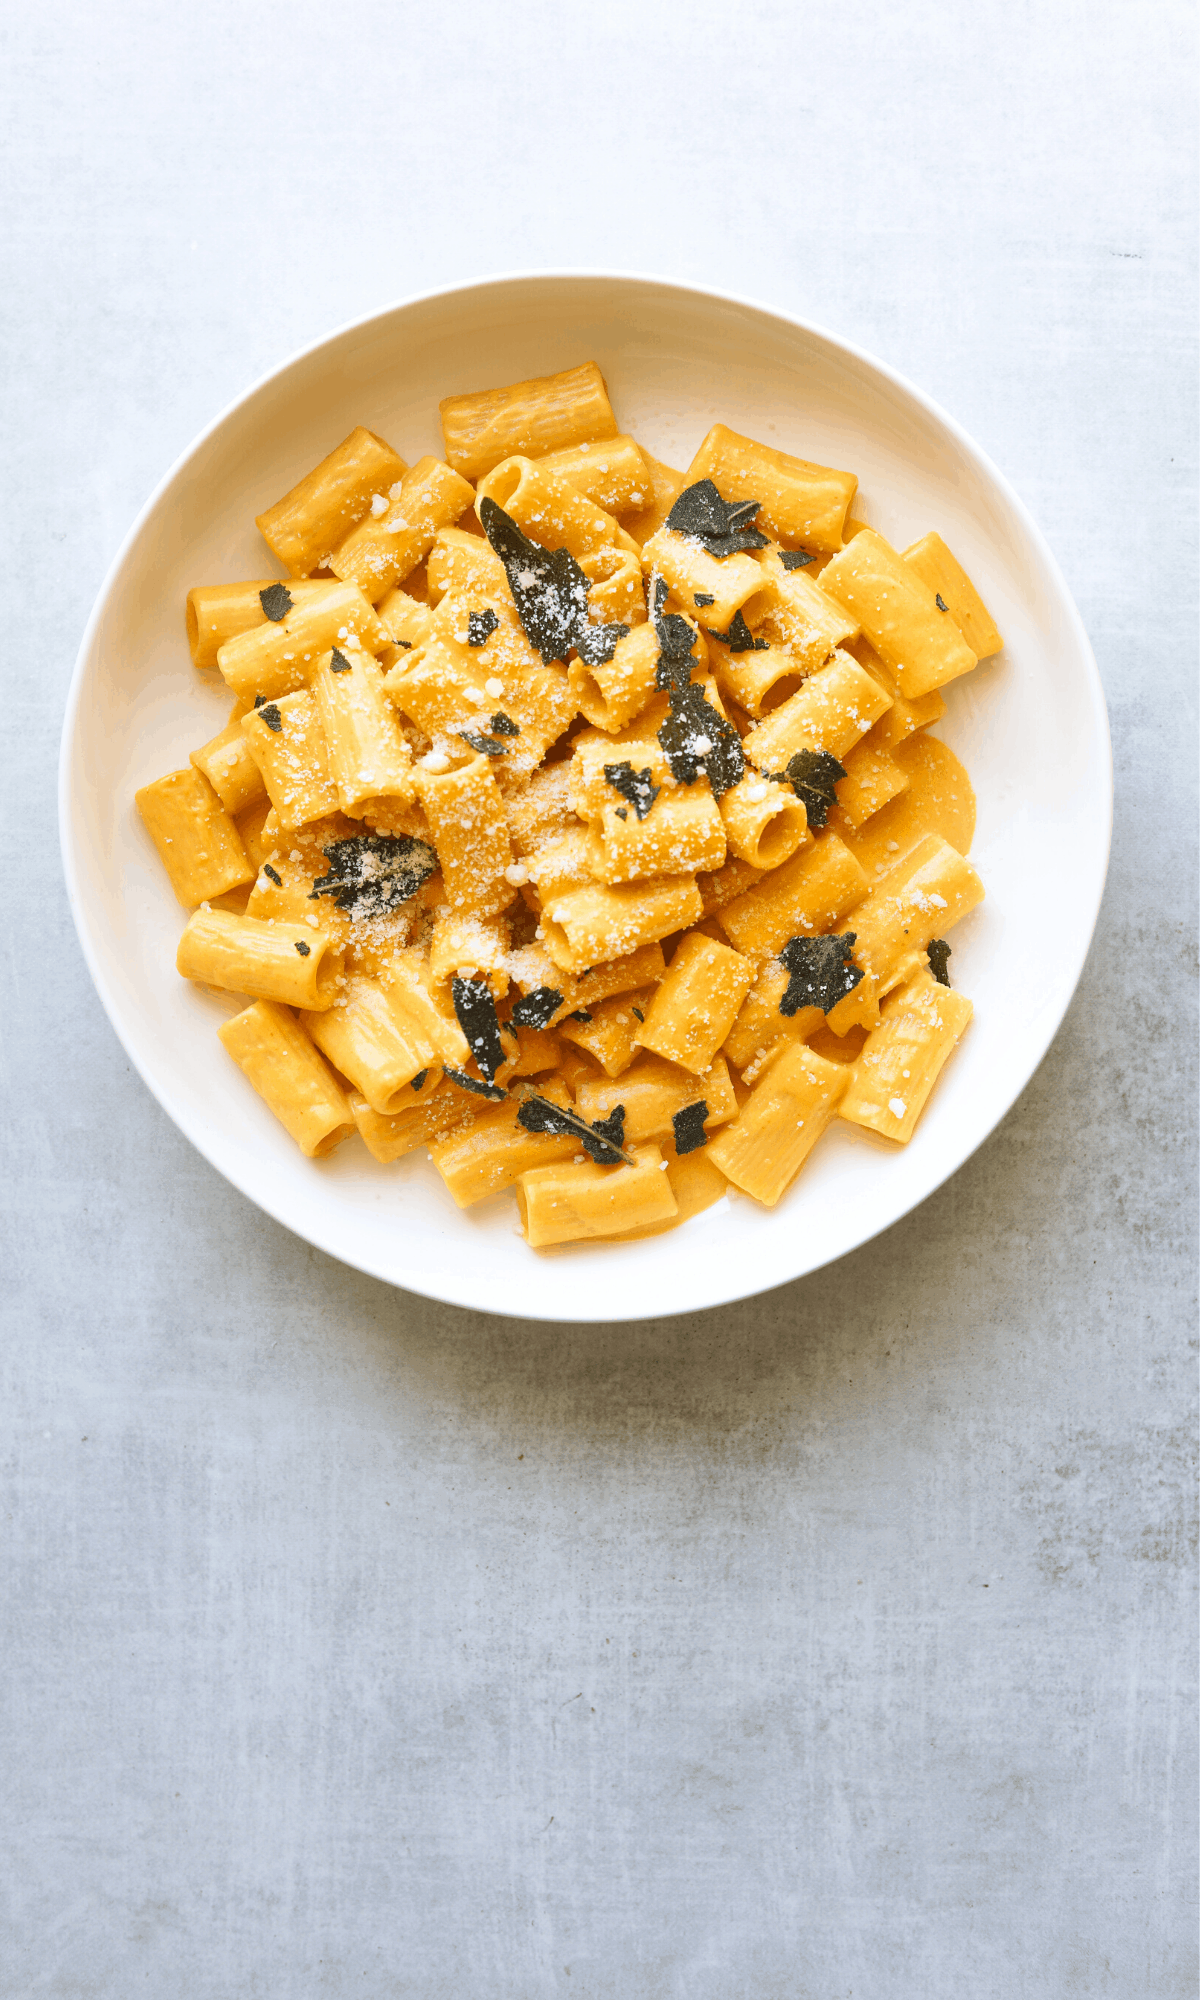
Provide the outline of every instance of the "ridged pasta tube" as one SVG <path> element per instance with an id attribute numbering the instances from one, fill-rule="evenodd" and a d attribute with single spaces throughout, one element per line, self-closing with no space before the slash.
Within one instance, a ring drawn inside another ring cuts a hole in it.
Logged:
<path id="1" fill-rule="evenodd" d="M 822 571 L 821 588 L 844 605 L 858 619 L 869 642 L 896 677 L 902 694 L 911 700 L 972 670 L 978 661 L 949 612 L 938 609 L 937 597 L 912 564 L 908 563 L 874 530 L 864 529 Z"/>
<path id="2" fill-rule="evenodd" d="M 857 476 L 800 459 L 741 435 L 718 423 L 709 431 L 694 458 L 686 476 L 689 485 L 708 477 L 726 501 L 759 500 L 755 525 L 788 546 L 835 552 L 842 547 L 844 523 L 858 487 Z"/>
<path id="3" fill-rule="evenodd" d="M 202 908 L 193 914 L 178 943 L 176 968 L 185 977 L 207 985 L 308 1010 L 325 1010 L 333 1004 L 344 962 L 344 952 L 323 929 Z"/>
<path id="4" fill-rule="evenodd" d="M 179 902 L 187 909 L 253 881 L 255 871 L 246 854 L 233 821 L 202 772 L 190 766 L 167 775 L 138 790 L 135 796 L 139 811 L 159 853 Z"/>
<path id="5" fill-rule="evenodd" d="M 504 459 L 520 453 L 533 457 L 574 446 L 582 441 L 614 439 L 618 432 L 602 373 L 594 361 L 547 377 L 533 378 L 504 387 L 443 398 L 439 406 L 448 462 L 467 479 L 479 481 Z"/>
<path id="6" fill-rule="evenodd" d="M 265 1103 L 307 1157 L 324 1157 L 354 1132 L 349 1101 L 330 1068 L 286 1006 L 263 999 L 226 1021 L 217 1031 L 219 1039 Z"/>
<path id="7" fill-rule="evenodd" d="M 405 463 L 381 437 L 360 426 L 287 494 L 255 520 L 273 553 L 293 575 L 300 577 L 322 565 L 359 522 L 370 513 L 375 495 L 384 498 L 407 471 Z"/>

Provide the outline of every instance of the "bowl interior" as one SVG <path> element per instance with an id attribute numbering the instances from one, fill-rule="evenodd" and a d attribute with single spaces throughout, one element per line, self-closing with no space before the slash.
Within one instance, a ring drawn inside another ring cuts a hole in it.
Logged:
<path id="1" fill-rule="evenodd" d="M 161 485 L 119 555 L 85 634 L 65 728 L 61 800 L 64 855 L 76 923 L 99 993 L 125 1048 L 166 1111 L 222 1174 L 300 1236 L 363 1270 L 425 1295 L 500 1312 L 574 1321 L 637 1318 L 713 1305 L 775 1286 L 839 1256 L 895 1221 L 956 1169 L 1006 1112 L 1044 1054 L 1081 972 L 1103 887 L 1110 827 L 1111 773 L 1104 699 L 1085 633 L 1054 561 L 1023 508 L 972 442 L 912 388 L 833 338 L 743 303 L 653 281 L 570 276 L 497 280 L 403 305 L 338 334 L 287 365 L 218 420 Z M 857 472 L 860 514 L 899 547 L 936 527 L 970 572 L 1006 638 L 1005 652 L 951 689 L 940 733 L 965 761 L 979 797 L 974 857 L 988 900 L 953 933 L 953 974 L 977 1011 L 910 1146 L 902 1151 L 835 1124 L 775 1212 L 735 1199 L 640 1245 L 569 1247 L 535 1256 L 519 1237 L 511 1196 L 460 1213 L 425 1157 L 379 1168 L 355 1140 L 323 1162 L 303 1160 L 226 1056 L 213 1031 L 233 1008 L 177 977 L 173 952 L 183 920 L 132 802 L 135 788 L 174 767 L 225 723 L 230 698 L 217 678 L 192 669 L 184 635 L 183 600 L 191 584 L 275 573 L 252 519 L 360 421 L 387 437 L 406 458 L 443 450 L 436 405 L 445 394 L 557 370 L 592 357 L 603 367 L 620 424 L 667 462 L 684 468 L 714 420 L 811 459 Z"/>

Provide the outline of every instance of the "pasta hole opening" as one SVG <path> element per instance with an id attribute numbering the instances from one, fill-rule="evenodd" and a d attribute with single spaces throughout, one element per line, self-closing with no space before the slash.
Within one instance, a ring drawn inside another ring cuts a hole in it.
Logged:
<path id="1" fill-rule="evenodd" d="M 393 1116 L 421 1101 L 413 1094 L 411 1086 L 412 1078 L 410 1078 L 387 1094 L 386 1100 L 377 1107 L 383 1115 Z M 413 1071 L 414 1076 L 420 1071 Z"/>
<path id="2" fill-rule="evenodd" d="M 807 828 L 807 817 L 800 803 L 785 802 L 783 808 L 762 829 L 751 865 L 768 871 L 779 866 L 789 859 L 799 845 Z"/>
<path id="3" fill-rule="evenodd" d="M 739 608 L 745 623 L 753 632 L 758 624 L 774 609 L 777 602 L 777 593 L 772 585 L 757 588 L 742 603 Z"/>
<path id="4" fill-rule="evenodd" d="M 480 483 L 479 498 L 488 497 L 506 511 L 511 512 L 510 504 L 532 469 L 528 461 L 522 458 L 511 458 L 501 463 Z"/>
<path id="5" fill-rule="evenodd" d="M 788 671 L 783 673 L 762 693 L 759 706 L 760 714 L 764 716 L 780 706 L 800 689 L 804 682 L 805 676 L 796 672 Z"/>
<path id="6" fill-rule="evenodd" d="M 566 969 L 573 969 L 574 953 L 567 933 L 563 927 L 543 914 L 542 924 L 543 932 L 543 941 L 550 956 L 556 964 Z"/>
<path id="7" fill-rule="evenodd" d="M 623 711 L 614 712 L 607 697 L 592 673 L 584 668 L 573 680 L 573 690 L 580 709 L 590 723 L 602 729 L 614 732 L 622 726 Z"/>
<path id="8" fill-rule="evenodd" d="M 320 1140 L 313 1149 L 310 1157 L 317 1158 L 326 1157 L 356 1130 L 353 1122 L 338 1124 Z"/>
<path id="9" fill-rule="evenodd" d="M 636 567 L 641 569 L 630 552 L 611 546 L 606 546 L 579 557 L 579 564 L 592 584 L 606 583 Z"/>
<path id="10" fill-rule="evenodd" d="M 189 647 L 193 661 L 197 663 L 200 651 L 200 638 L 198 617 L 193 599 L 193 594 L 189 592 L 186 601 L 186 628 Z"/>

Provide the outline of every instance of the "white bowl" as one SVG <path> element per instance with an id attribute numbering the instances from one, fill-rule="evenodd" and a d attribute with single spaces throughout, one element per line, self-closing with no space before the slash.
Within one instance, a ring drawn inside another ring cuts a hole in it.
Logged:
<path id="1" fill-rule="evenodd" d="M 570 274 L 499 278 L 416 299 L 344 329 L 284 365 L 219 417 L 168 474 L 135 523 L 108 576 L 84 636 L 67 707 L 60 772 L 61 830 L 68 890 L 84 954 L 117 1036 L 164 1109 L 213 1166 L 282 1224 L 343 1261 L 413 1292 L 495 1312 L 575 1322 L 642 1318 L 717 1305 L 780 1285 L 854 1249 L 915 1207 L 966 1160 L 1008 1110 L 1045 1054 L 1080 977 L 1104 887 L 1111 823 L 1111 756 L 1102 687 L 1083 625 L 1045 540 L 998 471 L 948 416 L 882 364 L 805 323 L 726 297 L 651 279 Z M 324 1162 L 303 1159 L 224 1052 L 213 1031 L 232 1008 L 178 977 L 173 956 L 183 917 L 132 802 L 135 788 L 177 766 L 224 723 L 230 699 L 220 683 L 192 669 L 183 626 L 188 586 L 273 573 L 253 518 L 359 422 L 390 438 L 407 458 L 443 451 L 436 406 L 443 395 L 553 371 L 593 357 L 605 372 L 619 422 L 667 462 L 684 468 L 713 421 L 859 475 L 861 513 L 899 547 L 935 527 L 967 567 L 1007 640 L 1004 652 L 948 691 L 948 713 L 939 731 L 965 761 L 979 796 L 974 855 L 988 900 L 953 933 L 955 982 L 975 1001 L 975 1017 L 908 1148 L 896 1151 L 836 1123 L 775 1212 L 738 1198 L 645 1242 L 531 1253 L 519 1236 L 512 1196 L 460 1213 L 424 1155 L 380 1168 L 354 1140 Z"/>

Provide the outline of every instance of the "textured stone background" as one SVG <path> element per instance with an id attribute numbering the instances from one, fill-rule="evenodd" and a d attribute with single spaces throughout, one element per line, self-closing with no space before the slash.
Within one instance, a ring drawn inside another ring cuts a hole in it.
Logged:
<path id="1" fill-rule="evenodd" d="M 5 505 L 9 1073 L 5 1464 L 3 1995 L 575 2000 L 1007 2000 L 1192 1995 L 1191 1112 L 1194 580 L 1192 9 L 1180 0 L 914 0 L 842 10 L 678 4 L 235 5 L 43 4 L 7 29 Z M 502 268 L 568 264 L 658 271 L 756 295 L 841 330 L 908 373 L 966 423 L 1034 507 L 1080 600 L 1109 690 L 1119 779 L 1113 872 L 1091 964 L 1055 1048 L 999 1132 L 944 1190 L 878 1241 L 807 1282 L 695 1319 L 577 1330 L 473 1316 L 394 1293 L 311 1252 L 249 1207 L 191 1153 L 131 1073 L 90 989 L 61 892 L 52 794 L 59 721 L 78 633 L 119 537 L 165 466 L 224 402 L 298 344 L 406 292 Z"/>

